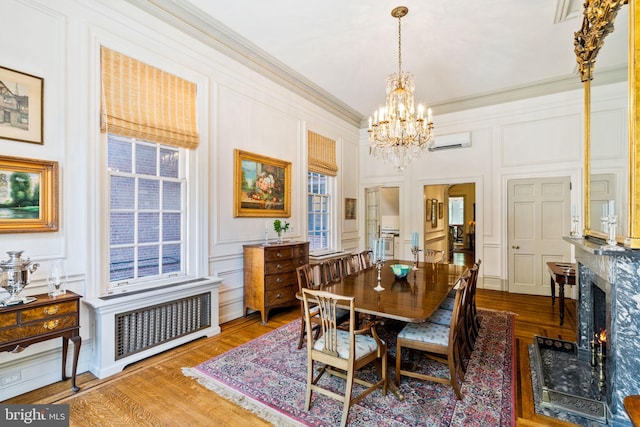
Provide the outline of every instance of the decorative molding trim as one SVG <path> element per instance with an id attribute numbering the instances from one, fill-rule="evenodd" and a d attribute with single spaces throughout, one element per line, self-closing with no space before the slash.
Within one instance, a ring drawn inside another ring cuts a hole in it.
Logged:
<path id="1" fill-rule="evenodd" d="M 362 129 L 368 127 L 368 118 L 265 52 L 218 21 L 204 14 L 200 10 L 183 0 L 125 0 L 128 2 L 164 22 L 180 30 L 247 67 L 350 123 Z M 573 90 L 581 89 L 582 85 L 575 73 L 564 77 L 536 82 L 529 84 L 445 101 L 431 106 L 439 114 L 445 114 Z M 597 85 L 627 80 L 627 71 L 625 67 L 611 70 L 599 70 Z"/>
<path id="2" fill-rule="evenodd" d="M 235 60 L 243 65 L 285 87 L 322 108 L 340 117 L 355 126 L 359 126 L 363 118 L 361 114 L 278 60 L 268 54 L 221 23 L 183 0 L 126 0 L 126 1 L 168 24 L 178 29 Z"/>

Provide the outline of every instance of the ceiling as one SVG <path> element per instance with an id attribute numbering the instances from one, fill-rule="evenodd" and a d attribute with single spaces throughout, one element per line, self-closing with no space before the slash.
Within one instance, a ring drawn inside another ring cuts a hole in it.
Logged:
<path id="1" fill-rule="evenodd" d="M 359 124 L 385 102 L 385 81 L 388 75 L 398 71 L 398 19 L 391 17 L 391 10 L 398 5 L 408 6 L 410 12 L 402 20 L 402 69 L 415 75 L 416 101 L 433 108 L 434 115 L 526 97 L 578 88 L 580 84 L 573 47 L 574 34 L 582 25 L 582 0 L 576 0 L 456 0 L 397 0 L 393 2 L 369 0 L 329 0 L 317 1 L 279 0 L 126 0 L 223 51 L 246 65 L 279 82 L 294 87 L 296 92 L 323 98 L 322 103 Z M 611 74 L 610 81 L 623 80 L 626 75 L 627 49 L 626 43 L 627 7 L 623 7 L 618 15 L 615 32 L 609 35 L 599 56 L 596 71 Z"/>

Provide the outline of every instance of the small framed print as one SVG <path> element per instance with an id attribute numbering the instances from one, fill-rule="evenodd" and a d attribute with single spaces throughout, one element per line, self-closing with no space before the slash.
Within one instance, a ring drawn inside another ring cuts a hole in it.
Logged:
<path id="1" fill-rule="evenodd" d="M 426 221 L 431 221 L 432 215 L 432 199 L 427 199 L 426 202 L 425 211 L 426 217 Z"/>
<path id="2" fill-rule="evenodd" d="M 432 228 L 436 228 L 438 223 L 438 202 L 437 198 L 432 200 L 431 211 L 431 224 Z"/>
<path id="3" fill-rule="evenodd" d="M 356 213 L 357 203 L 356 205 L 357 200 L 353 198 L 345 198 L 345 219 L 356 219 Z"/>
<path id="4" fill-rule="evenodd" d="M 444 208 L 444 204 L 443 202 L 439 202 L 438 207 L 438 215 L 439 219 L 443 219 Z"/>
<path id="5" fill-rule="evenodd" d="M 7 139 L 39 144 L 43 144 L 43 79 L 38 77 L 0 66 L 0 94 L 2 98 L 0 105 L 0 139 Z"/>

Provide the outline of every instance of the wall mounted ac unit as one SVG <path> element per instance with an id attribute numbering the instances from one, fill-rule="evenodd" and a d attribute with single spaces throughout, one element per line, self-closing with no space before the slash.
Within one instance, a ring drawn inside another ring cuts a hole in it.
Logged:
<path id="1" fill-rule="evenodd" d="M 447 149 L 468 147 L 471 146 L 471 132 L 462 132 L 453 134 L 441 135 L 434 138 L 434 146 L 429 148 L 430 151 L 434 151 Z"/>

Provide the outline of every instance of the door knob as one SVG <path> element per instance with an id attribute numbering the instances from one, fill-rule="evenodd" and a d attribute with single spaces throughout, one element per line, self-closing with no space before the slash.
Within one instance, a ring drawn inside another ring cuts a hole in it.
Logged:
<path id="1" fill-rule="evenodd" d="M 521 248 L 517 245 L 512 246 L 513 249 L 519 249 Z"/>

